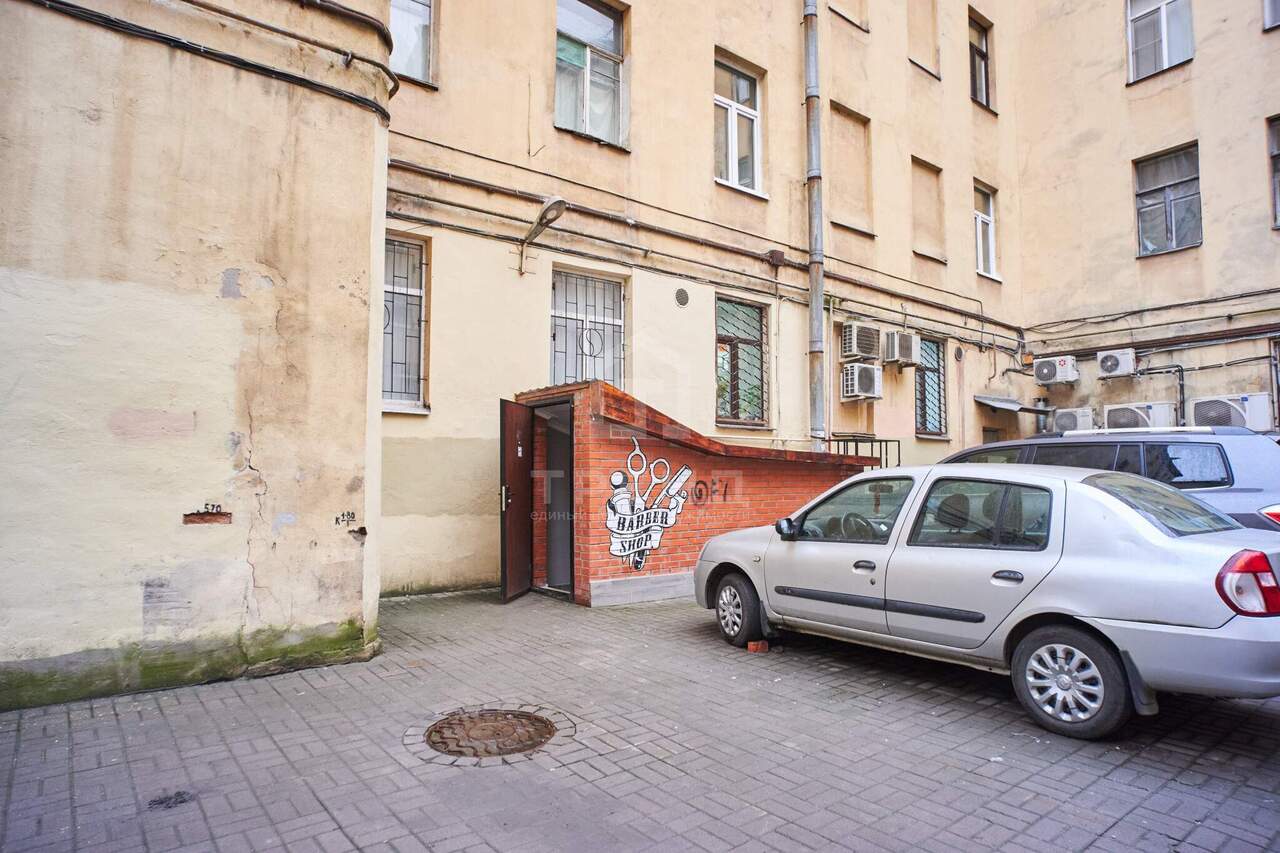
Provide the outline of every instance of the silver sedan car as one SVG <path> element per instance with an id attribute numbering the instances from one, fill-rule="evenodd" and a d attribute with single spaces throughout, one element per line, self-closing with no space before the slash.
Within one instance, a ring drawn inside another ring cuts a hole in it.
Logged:
<path id="1" fill-rule="evenodd" d="M 1037 723 L 1056 733 L 1083 738 L 1101 738 L 1122 726 L 1131 715 L 1157 713 L 1156 691 L 1259 698 L 1280 695 L 1280 618 L 1280 547 L 1280 533 L 1250 529 L 1176 489 L 1132 474 L 1033 465 L 977 464 L 883 469 L 856 475 L 772 526 L 734 531 L 708 540 L 696 564 L 695 589 L 699 605 L 715 609 L 721 634 L 739 647 L 786 628 L 1010 674 L 1017 697 Z"/>

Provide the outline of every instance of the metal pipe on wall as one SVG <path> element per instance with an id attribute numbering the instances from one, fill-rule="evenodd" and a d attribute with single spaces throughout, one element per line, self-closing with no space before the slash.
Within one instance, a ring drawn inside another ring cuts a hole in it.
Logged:
<path id="1" fill-rule="evenodd" d="M 821 172 L 820 100 L 819 95 L 817 13 L 817 0 L 804 0 L 803 5 L 807 155 L 806 185 L 808 202 L 809 247 L 808 256 L 809 300 L 809 375 L 810 437 L 814 450 L 826 450 L 826 408 L 824 263 Z"/>

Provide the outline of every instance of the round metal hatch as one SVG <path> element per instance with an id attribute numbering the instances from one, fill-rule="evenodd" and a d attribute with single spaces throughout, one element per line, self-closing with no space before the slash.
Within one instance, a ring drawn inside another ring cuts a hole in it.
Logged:
<path id="1" fill-rule="evenodd" d="M 484 758 L 530 752 L 546 744 L 557 732 L 557 726 L 544 716 L 520 710 L 480 709 L 482 710 L 452 712 L 430 726 L 425 733 L 425 741 L 434 750 L 449 756 Z"/>

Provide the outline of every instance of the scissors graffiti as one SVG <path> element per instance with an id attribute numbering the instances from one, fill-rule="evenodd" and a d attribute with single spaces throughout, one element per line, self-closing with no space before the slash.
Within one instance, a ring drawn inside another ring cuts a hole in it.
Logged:
<path id="1" fill-rule="evenodd" d="M 650 462 L 633 436 L 633 449 L 626 457 L 626 473 L 620 470 L 613 472 L 609 480 L 614 492 L 606 502 L 606 525 L 610 532 L 610 554 L 627 559 L 636 571 L 641 570 L 649 553 L 659 547 L 663 532 L 675 524 L 689 494 L 684 488 L 694 472 L 685 464 L 673 476 L 668 461 L 660 457 Z M 654 489 L 660 489 L 655 497 Z"/>

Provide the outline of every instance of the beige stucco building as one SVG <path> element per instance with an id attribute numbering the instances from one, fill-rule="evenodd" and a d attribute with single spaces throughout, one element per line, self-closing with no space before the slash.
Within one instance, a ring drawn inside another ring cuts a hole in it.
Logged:
<path id="1" fill-rule="evenodd" d="M 1266 427 L 1273 426 L 1280 305 L 1277 160 L 1280 156 L 1280 11 L 1275 0 L 828 0 L 636 0 L 353 0 L 295 5 L 252 0 L 84 0 L 85 8 L 253 61 L 244 67 L 26 0 L 0 6 L 10 100 L 0 121 L 5 433 L 22 452 L 4 459 L 4 561 L 16 585 L 0 606 L 0 670 L 40 701 L 57 673 L 89 672 L 99 682 L 65 682 L 69 693 L 160 684 L 136 674 L 149 649 L 170 656 L 163 683 L 221 675 L 182 664 L 187 649 L 223 649 L 234 674 L 325 637 L 324 655 L 361 654 L 374 639 L 377 595 L 494 585 L 499 577 L 499 400 L 541 386 L 603 378 L 695 431 L 727 443 L 792 450 L 824 443 L 910 464 L 1038 429 L 1037 415 L 990 404 L 1082 410 L 1102 425 L 1105 405 L 1179 400 L 1174 363 L 1183 367 L 1182 419 L 1194 421 L 1194 398 L 1265 393 Z M 810 189 L 819 176 L 825 347 L 820 426 L 810 419 Z M 1076 357 L 1077 381 L 1043 386 L 1032 376 L 1037 357 Z M 1138 375 L 1099 381 L 1097 352 L 1130 347 Z M 225 526 L 182 523 L 208 505 L 230 515 Z M 819 48 L 806 86 L 806 10 Z"/>

